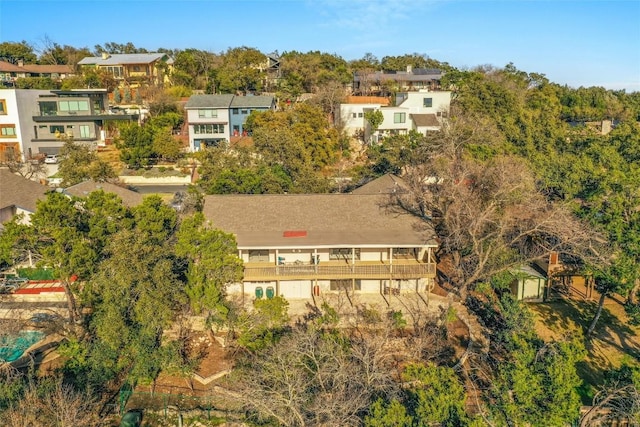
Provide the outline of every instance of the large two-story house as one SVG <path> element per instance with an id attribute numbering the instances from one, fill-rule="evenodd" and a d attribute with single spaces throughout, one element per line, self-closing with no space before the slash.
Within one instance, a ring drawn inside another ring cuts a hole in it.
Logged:
<path id="1" fill-rule="evenodd" d="M 109 109 L 107 89 L 42 90 L 18 89 L 1 89 L 0 94 L 0 156 L 15 155 L 19 154 L 24 160 L 36 157 L 40 154 L 56 154 L 65 142 L 61 136 L 67 135 L 76 141 L 95 146 L 105 144 L 108 136 L 107 122 L 119 120 L 137 120 L 137 115 L 114 112 Z"/>
<path id="2" fill-rule="evenodd" d="M 102 56 L 90 57 L 86 57 L 77 63 L 79 66 L 85 68 L 95 68 L 105 71 L 113 76 L 121 84 L 125 83 L 130 86 L 136 86 L 142 83 L 157 84 L 161 84 L 167 81 L 169 73 L 173 65 L 173 59 L 165 53 L 112 54 L 102 53 Z"/>
<path id="3" fill-rule="evenodd" d="M 443 75 L 442 71 L 438 69 L 413 68 L 409 65 L 405 71 L 363 71 L 355 73 L 353 82 L 352 93 L 358 95 L 367 95 L 390 96 L 393 92 L 400 91 L 414 91 L 426 89 L 431 90 L 436 90 L 440 88 L 440 81 Z"/>
<path id="4" fill-rule="evenodd" d="M 237 240 L 238 254 L 245 264 L 242 282 L 228 287 L 228 292 L 253 296 L 278 295 L 291 299 L 307 299 L 327 293 L 346 292 L 350 293 L 389 294 L 427 292 L 432 289 L 436 275 L 436 264 L 434 253 L 437 245 L 427 227 L 416 227 L 416 219 L 409 215 L 389 211 L 383 205 L 387 194 L 370 194 L 241 195 L 205 196 L 204 215 L 215 227 L 234 234 Z"/>
<path id="5" fill-rule="evenodd" d="M 276 106 L 274 97 L 268 96 L 237 96 L 226 94 L 218 94 L 214 95 L 192 95 L 184 106 L 187 113 L 187 121 L 189 132 L 189 143 L 190 151 L 198 151 L 208 146 L 216 145 L 223 141 L 230 141 L 232 136 L 242 136 L 245 132 L 244 125 L 248 116 L 254 111 L 263 111 L 274 110 Z"/>
<path id="6" fill-rule="evenodd" d="M 378 102 L 369 102 L 359 103 L 352 100 L 360 97 L 350 97 L 353 102 L 340 104 L 340 119 L 349 135 L 362 135 L 365 142 L 377 142 L 382 137 L 397 134 L 407 134 L 412 130 L 424 135 L 428 132 L 440 130 L 442 118 L 447 118 L 450 106 L 451 91 L 439 91 L 421 90 L 412 92 L 400 92 L 395 94 L 395 105 L 391 106 L 382 104 L 378 98 L 370 97 L 361 97 L 365 100 L 374 99 Z M 383 115 L 383 121 L 376 129 L 372 129 L 364 115 L 369 111 L 380 111 Z"/>

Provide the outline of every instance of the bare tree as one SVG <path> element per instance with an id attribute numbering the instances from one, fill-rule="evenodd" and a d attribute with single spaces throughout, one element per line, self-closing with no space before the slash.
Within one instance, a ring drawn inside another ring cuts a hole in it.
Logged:
<path id="1" fill-rule="evenodd" d="M 522 159 L 505 154 L 500 154 L 499 135 L 494 128 L 480 118 L 457 116 L 444 124 L 441 131 L 428 137 L 417 151 L 406 176 L 409 192 L 391 194 L 387 206 L 392 210 L 409 212 L 420 218 L 425 229 L 431 228 L 439 242 L 438 257 L 450 259 L 450 278 L 457 286 L 464 301 L 469 285 L 512 267 L 538 259 L 555 250 L 576 259 L 598 263 L 606 262 L 607 254 L 601 247 L 604 241 L 575 217 L 566 206 L 549 202 L 537 188 L 534 176 Z M 491 153 L 486 160 L 472 153 Z"/>
<path id="2" fill-rule="evenodd" d="M 98 415 L 98 402 L 89 391 L 84 393 L 73 389 L 70 385 L 63 384 L 59 379 L 53 388 L 44 387 L 40 390 L 33 382 L 29 385 L 23 397 L 14 403 L 6 410 L 0 414 L 0 422 L 6 427 L 21 427 L 25 426 L 38 427 L 52 427 L 94 426 L 101 425 Z"/>
<path id="3" fill-rule="evenodd" d="M 314 426 L 329 425 L 352 426 L 360 425 L 362 412 L 368 407 L 374 395 L 378 393 L 393 393 L 396 384 L 392 381 L 393 369 L 393 359 L 384 339 L 376 340 L 366 340 L 357 336 L 347 337 L 337 330 L 325 331 L 314 326 L 308 326 L 298 328 L 264 353 L 253 355 L 247 362 L 247 369 L 240 384 L 241 394 L 248 407 L 265 417 L 272 418 L 286 426 Z"/>
<path id="4" fill-rule="evenodd" d="M 17 174 L 27 179 L 40 178 L 46 177 L 46 169 L 44 165 L 38 161 L 34 160 L 23 161 L 22 157 L 20 153 L 10 152 L 5 154 L 4 159 L 0 160 L 0 165 L 8 168 L 12 173 Z"/>

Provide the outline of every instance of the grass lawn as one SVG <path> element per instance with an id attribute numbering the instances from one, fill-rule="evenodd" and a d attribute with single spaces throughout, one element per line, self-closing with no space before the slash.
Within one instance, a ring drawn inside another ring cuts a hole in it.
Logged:
<path id="1" fill-rule="evenodd" d="M 605 371 L 620 366 L 624 359 L 640 361 L 640 327 L 630 325 L 622 304 L 622 298 L 617 299 L 607 298 L 602 313 L 592 337 L 584 340 L 588 354 L 585 360 L 578 365 L 578 372 L 584 382 L 583 403 L 590 404 L 593 393 L 603 381 Z M 545 303 L 533 303 L 528 305 L 535 315 L 535 329 L 544 340 L 560 339 L 571 334 L 580 333 L 584 334 L 588 328 L 597 308 L 599 296 L 594 292 L 593 300 L 586 300 L 577 295 L 573 295 L 563 300 Z"/>

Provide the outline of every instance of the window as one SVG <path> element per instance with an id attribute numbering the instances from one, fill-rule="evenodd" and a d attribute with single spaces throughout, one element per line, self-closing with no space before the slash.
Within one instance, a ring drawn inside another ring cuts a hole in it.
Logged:
<path id="1" fill-rule="evenodd" d="M 74 125 L 66 125 L 66 128 L 69 129 L 73 130 L 74 129 Z"/>
<path id="2" fill-rule="evenodd" d="M 268 262 L 269 260 L 269 251 L 267 250 L 249 250 L 249 262 Z"/>
<path id="3" fill-rule="evenodd" d="M 394 123 L 405 123 L 406 121 L 406 113 L 402 112 L 403 113 L 394 113 Z"/>
<path id="4" fill-rule="evenodd" d="M 0 99 L 0 114 L 4 115 L 7 114 L 6 106 L 6 102 L 4 99 Z"/>
<path id="5" fill-rule="evenodd" d="M 241 109 L 241 114 L 248 114 L 248 110 L 246 109 Z"/>
<path id="6" fill-rule="evenodd" d="M 15 137 L 16 135 L 16 129 L 15 125 L 11 124 L 7 124 L 9 125 L 0 125 L 0 137 Z"/>
<path id="7" fill-rule="evenodd" d="M 358 118 L 363 118 L 363 113 L 361 112 L 359 113 L 358 114 Z"/>
<path id="8" fill-rule="evenodd" d="M 413 259 L 417 258 L 416 249 L 412 248 L 393 248 L 393 258 L 396 259 Z"/>
<path id="9" fill-rule="evenodd" d="M 81 125 L 79 126 L 80 130 L 80 138 L 89 138 L 91 137 L 90 132 L 90 126 L 88 125 Z"/>
<path id="10" fill-rule="evenodd" d="M 139 65 L 134 65 L 132 68 L 134 72 L 138 72 L 142 70 L 141 69 Z"/>
<path id="11" fill-rule="evenodd" d="M 199 109 L 198 112 L 198 117 L 201 118 L 217 118 L 218 116 L 218 111 L 215 109 Z"/>
<path id="12" fill-rule="evenodd" d="M 107 72 L 111 74 L 115 77 L 119 77 L 123 76 L 123 67 L 121 66 L 108 66 L 110 67 L 106 67 Z"/>
<path id="13" fill-rule="evenodd" d="M 432 98 L 423 98 L 423 106 L 426 107 L 432 107 Z"/>
<path id="14" fill-rule="evenodd" d="M 356 118 L 357 116 L 357 114 L 356 113 L 352 113 L 352 118 Z"/>
<path id="15" fill-rule="evenodd" d="M 239 110 L 238 108 L 234 108 L 233 110 L 232 108 L 232 114 L 236 115 L 239 114 Z"/>
<path id="16" fill-rule="evenodd" d="M 60 101 L 59 103 L 60 111 L 63 111 L 71 113 L 79 111 L 89 111 L 89 105 L 88 101 L 84 100 L 70 100 L 68 101 Z"/>
<path id="17" fill-rule="evenodd" d="M 330 280 L 330 290 L 333 291 L 348 290 L 346 291 L 355 290 L 361 290 L 361 281 L 359 280 L 351 281 L 353 280 Z"/>
<path id="18" fill-rule="evenodd" d="M 224 124 L 195 124 L 194 127 L 194 134 L 207 134 L 220 133 L 224 133 Z"/>
<path id="19" fill-rule="evenodd" d="M 352 259 L 352 248 L 330 248 L 329 260 L 338 260 L 343 259 L 348 260 Z M 356 260 L 360 260 L 360 249 L 356 248 L 353 255 Z"/>
<path id="20" fill-rule="evenodd" d="M 43 101 L 39 103 L 41 115 L 46 116 L 56 115 L 57 113 L 57 103 L 54 101 Z"/>
<path id="21" fill-rule="evenodd" d="M 48 127 L 51 134 L 56 134 L 56 132 L 62 134 L 65 132 L 64 127 L 65 126 L 59 125 L 52 125 Z"/>

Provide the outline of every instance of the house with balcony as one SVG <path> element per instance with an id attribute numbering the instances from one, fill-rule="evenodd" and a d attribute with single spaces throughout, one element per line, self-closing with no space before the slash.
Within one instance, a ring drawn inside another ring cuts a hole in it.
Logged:
<path id="1" fill-rule="evenodd" d="M 70 90 L 54 90 L 39 95 L 32 116 L 34 124 L 33 133 L 28 151 L 29 156 L 35 153 L 57 154 L 64 142 L 59 135 L 66 135 L 73 138 L 77 142 L 84 143 L 94 147 L 105 145 L 108 135 L 107 123 L 111 121 L 138 121 L 138 115 L 128 113 L 122 110 L 114 111 L 110 110 L 108 102 L 108 94 L 106 89 L 74 89 Z"/>
<path id="2" fill-rule="evenodd" d="M 415 227 L 417 219 L 407 214 L 389 211 L 384 205 L 387 195 L 377 194 L 220 195 L 205 196 L 204 215 L 216 227 L 235 235 L 237 240 L 238 254 L 244 263 L 244 275 L 241 282 L 228 287 L 228 292 L 250 296 L 279 295 L 289 299 L 310 299 L 315 296 L 341 292 L 391 295 L 405 293 L 428 292 L 432 289 L 436 275 L 436 264 L 434 252 L 437 247 L 432 232 L 424 227 Z"/>
<path id="3" fill-rule="evenodd" d="M 421 90 L 413 92 L 400 92 L 396 94 L 394 106 L 369 107 L 364 109 L 364 112 L 379 110 L 383 115 L 383 121 L 377 129 L 372 129 L 367 121 L 363 119 L 364 136 L 365 141 L 374 143 L 387 136 L 399 134 L 407 134 L 412 130 L 424 135 L 430 132 L 439 130 L 443 119 L 448 118 L 451 98 L 451 91 L 439 91 Z"/>
<path id="4" fill-rule="evenodd" d="M 190 152 L 199 151 L 207 146 L 215 146 L 224 141 L 229 142 L 232 136 L 241 136 L 246 134 L 244 127 L 247 117 L 254 111 L 261 111 L 276 110 L 275 98 L 268 96 L 238 96 L 227 94 L 214 94 L 212 95 L 194 95 L 189 98 L 184 107 L 187 114 L 187 123 L 189 135 L 189 142 Z"/>
<path id="5" fill-rule="evenodd" d="M 440 84 L 443 74 L 442 70 L 436 69 L 413 68 L 409 65 L 405 71 L 361 71 L 354 74 L 352 93 L 356 95 L 365 95 L 390 96 L 393 92 L 400 91 L 437 90 L 440 88 Z"/>
<path id="6" fill-rule="evenodd" d="M 77 65 L 83 68 L 95 68 L 106 72 L 110 74 L 122 85 L 133 87 L 137 87 L 142 83 L 159 85 L 165 83 L 173 66 L 173 59 L 165 53 L 112 54 L 102 53 L 101 56 L 83 58 Z"/>

